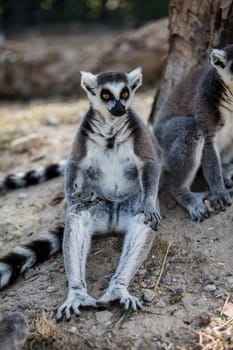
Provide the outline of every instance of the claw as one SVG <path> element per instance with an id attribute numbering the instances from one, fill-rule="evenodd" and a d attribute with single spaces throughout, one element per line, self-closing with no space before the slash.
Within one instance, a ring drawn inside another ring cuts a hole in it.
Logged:
<path id="1" fill-rule="evenodd" d="M 96 300 L 88 295 L 85 291 L 79 291 L 79 293 L 77 296 L 77 291 L 75 292 L 71 290 L 68 295 L 66 302 L 61 305 L 56 314 L 55 319 L 58 323 L 59 322 L 63 319 L 63 315 L 64 315 L 67 322 L 70 321 L 72 312 L 74 313 L 76 317 L 80 316 L 81 313 L 79 309 L 80 306 L 96 306 Z"/>
<path id="2" fill-rule="evenodd" d="M 123 305 L 125 310 L 128 310 L 131 306 L 134 311 L 138 311 L 137 310 L 142 308 L 142 306 L 139 300 L 135 297 L 129 294 L 126 287 L 124 287 L 112 286 L 111 288 L 107 290 L 105 294 L 97 301 L 97 305 L 105 305 L 110 302 L 113 301 L 118 300 L 121 305 Z"/>

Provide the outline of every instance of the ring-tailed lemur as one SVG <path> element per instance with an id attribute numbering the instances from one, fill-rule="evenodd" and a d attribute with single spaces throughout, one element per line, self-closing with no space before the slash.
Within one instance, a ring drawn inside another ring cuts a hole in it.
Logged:
<path id="1" fill-rule="evenodd" d="M 79 307 L 88 305 L 95 306 L 97 301 L 88 295 L 85 280 L 85 270 L 86 260 L 92 236 L 96 233 L 106 233 L 114 230 L 125 235 L 123 249 L 119 264 L 106 292 L 97 303 L 104 304 L 117 299 L 126 309 L 131 305 L 135 310 L 142 305 L 136 297 L 130 295 L 127 289 L 129 283 L 148 254 L 160 219 L 157 197 L 160 172 L 159 149 L 154 138 L 147 128 L 130 107 L 135 91 L 141 84 L 142 76 L 140 68 L 128 73 L 101 73 L 97 75 L 82 71 L 81 83 L 87 94 L 90 101 L 90 107 L 79 128 L 74 141 L 66 168 L 65 177 L 65 193 L 68 203 L 63 245 L 64 260 L 69 289 L 67 301 L 58 309 L 56 317 L 58 321 L 64 316 L 69 320 L 72 312 L 79 316 Z M 6 285 L 26 269 L 38 261 L 38 257 L 41 253 L 43 259 L 53 251 L 57 251 L 60 246 L 56 233 L 50 235 L 49 239 L 41 239 L 24 247 L 19 247 L 12 253 L 0 260 L 0 286 Z M 43 249 L 38 249 L 39 243 L 47 249 L 42 253 Z"/>
<path id="2" fill-rule="evenodd" d="M 57 163 L 51 164 L 44 168 L 40 168 L 35 170 L 31 170 L 27 172 L 21 172 L 7 175 L 5 178 L 0 179 L 0 193 L 9 189 L 15 189 L 32 185 L 38 184 L 51 179 L 59 176 L 63 174 L 66 165 L 66 161 L 65 160 L 61 160 L 61 161 Z"/>
<path id="3" fill-rule="evenodd" d="M 209 212 L 203 201 L 205 194 L 191 192 L 190 187 L 200 166 L 210 190 L 209 197 L 211 207 L 215 209 L 216 213 L 232 203 L 229 191 L 225 188 L 233 186 L 233 65 L 233 44 L 219 50 L 214 48 L 210 54 L 211 65 L 194 71 L 175 88 L 156 116 L 154 124 L 154 131 L 164 154 L 164 168 L 170 173 L 170 190 L 176 201 L 187 210 L 193 220 L 201 221 L 209 216 Z"/>
<path id="4" fill-rule="evenodd" d="M 4 317 L 0 320 L 0 349 L 3 350 L 19 350 L 24 344 L 26 340 L 29 329 L 28 323 L 25 317 L 25 316 L 18 312 L 14 312 L 14 313 L 9 314 Z"/>

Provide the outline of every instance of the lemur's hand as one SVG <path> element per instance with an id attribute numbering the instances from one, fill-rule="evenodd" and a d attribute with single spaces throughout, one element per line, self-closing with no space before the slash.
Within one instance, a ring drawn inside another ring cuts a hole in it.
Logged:
<path id="1" fill-rule="evenodd" d="M 144 223 L 149 225 L 152 229 L 157 230 L 158 228 L 158 224 L 160 223 L 161 217 L 159 211 L 155 206 L 154 202 L 149 200 L 144 200 L 140 205 L 135 214 L 135 215 L 140 213 L 144 214 Z"/>
<path id="2" fill-rule="evenodd" d="M 228 190 L 224 190 L 220 191 L 216 191 L 211 193 L 209 198 L 210 206 L 214 209 L 215 213 L 218 213 L 220 211 L 224 211 L 226 206 L 230 206 L 232 203 L 232 201 L 230 193 Z"/>
<path id="3" fill-rule="evenodd" d="M 75 192 L 72 194 L 72 198 L 82 202 L 87 203 L 95 202 L 98 198 L 97 194 L 93 192 L 85 190 L 80 190 L 82 191 Z"/>

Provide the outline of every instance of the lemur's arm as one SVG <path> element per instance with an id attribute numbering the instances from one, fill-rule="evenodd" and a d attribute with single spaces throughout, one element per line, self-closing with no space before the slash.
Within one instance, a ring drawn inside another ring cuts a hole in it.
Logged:
<path id="1" fill-rule="evenodd" d="M 154 146 L 153 142 L 152 135 L 143 128 L 141 134 L 137 140 L 135 146 L 135 151 L 138 157 L 141 159 L 142 163 L 140 177 L 142 192 L 142 199 L 141 204 L 138 211 L 143 212 L 146 218 L 145 222 L 152 222 L 152 226 L 154 227 L 160 222 L 160 217 L 159 208 L 156 208 L 157 199 L 158 195 L 158 191 L 161 168 L 159 157 L 157 153 L 158 148 Z"/>
<path id="2" fill-rule="evenodd" d="M 223 178 L 222 172 L 222 168 L 217 148 L 214 144 L 214 141 L 212 137 L 206 137 L 202 158 L 202 168 L 204 176 L 209 186 L 210 190 L 210 200 L 211 204 L 215 209 L 219 205 L 221 209 L 225 209 L 225 205 L 231 205 L 231 199 L 228 190 L 226 190 Z"/>
<path id="3" fill-rule="evenodd" d="M 75 138 L 70 154 L 66 167 L 65 174 L 65 194 L 68 201 L 71 205 L 74 202 L 75 196 L 74 196 L 76 192 L 80 191 L 83 186 L 84 182 L 84 178 L 82 173 L 79 168 L 80 163 L 83 158 L 85 157 L 86 151 L 86 141 L 84 137 L 82 136 L 80 132 L 78 132 Z"/>

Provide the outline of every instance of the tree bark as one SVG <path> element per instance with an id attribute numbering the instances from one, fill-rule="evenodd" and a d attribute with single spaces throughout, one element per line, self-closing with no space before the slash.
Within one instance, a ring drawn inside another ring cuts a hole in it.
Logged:
<path id="1" fill-rule="evenodd" d="M 204 63 L 210 48 L 220 48 L 230 43 L 233 43 L 233 0 L 171 0 L 169 7 L 169 29 L 170 33 L 169 40 L 169 52 L 162 78 L 160 86 L 156 94 L 150 115 L 149 122 L 153 123 L 156 114 L 160 107 L 169 95 L 173 87 L 189 72 L 193 69 Z"/>

